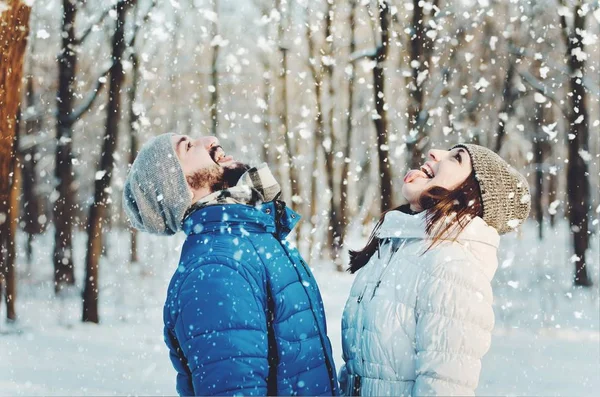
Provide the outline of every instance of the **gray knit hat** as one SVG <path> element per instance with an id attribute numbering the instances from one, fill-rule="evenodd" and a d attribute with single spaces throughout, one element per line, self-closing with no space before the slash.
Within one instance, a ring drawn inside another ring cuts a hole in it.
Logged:
<path id="1" fill-rule="evenodd" d="M 483 220 L 489 225 L 495 228 L 500 235 L 509 232 L 517 228 L 528 217 L 531 205 L 531 198 L 528 184 L 526 178 L 513 168 L 494 152 L 482 146 L 471 144 L 458 144 L 451 149 L 462 147 L 469 153 L 476 178 L 479 184 L 483 206 Z"/>
<path id="2" fill-rule="evenodd" d="M 182 228 L 181 224 L 185 211 L 192 205 L 192 195 L 172 144 L 171 138 L 174 134 L 168 133 L 157 136 L 143 145 L 131 167 L 125 183 L 123 195 L 123 207 L 133 227 L 142 231 L 162 235 L 173 235 Z"/>

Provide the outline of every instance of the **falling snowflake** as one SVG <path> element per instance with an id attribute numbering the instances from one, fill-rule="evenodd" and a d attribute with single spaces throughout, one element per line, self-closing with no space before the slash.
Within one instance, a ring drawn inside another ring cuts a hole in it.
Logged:
<path id="1" fill-rule="evenodd" d="M 518 227 L 520 223 L 520 220 L 518 219 L 512 219 L 508 221 L 507 224 L 509 227 L 514 228 Z"/>

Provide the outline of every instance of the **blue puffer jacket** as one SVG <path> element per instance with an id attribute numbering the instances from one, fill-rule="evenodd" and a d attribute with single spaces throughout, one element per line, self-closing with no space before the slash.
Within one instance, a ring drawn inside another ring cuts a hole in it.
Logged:
<path id="1" fill-rule="evenodd" d="M 339 395 L 330 341 L 327 336 L 324 308 L 316 282 L 308 267 L 296 250 L 290 247 L 284 239 L 300 218 L 281 202 L 270 202 L 258 207 L 237 204 L 215 205 L 200 209 L 190 215 L 184 223 L 184 230 L 188 236 L 183 247 L 180 262 L 170 284 L 164 309 L 165 339 L 170 351 L 171 360 L 177 372 L 177 390 L 180 395 Z"/>

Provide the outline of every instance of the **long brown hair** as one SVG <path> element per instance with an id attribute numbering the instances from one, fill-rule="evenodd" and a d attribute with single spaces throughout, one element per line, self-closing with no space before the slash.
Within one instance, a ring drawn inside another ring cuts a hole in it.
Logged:
<path id="1" fill-rule="evenodd" d="M 457 236 L 467 225 L 471 219 L 477 216 L 483 217 L 483 207 L 479 185 L 473 171 L 457 188 L 450 190 L 440 187 L 433 187 L 422 193 L 419 199 L 419 206 L 425 210 L 425 231 L 431 237 L 431 242 L 425 252 L 440 243 L 450 235 Z M 364 266 L 378 249 L 381 240 L 375 236 L 383 221 L 386 214 L 391 211 L 399 210 L 403 212 L 411 212 L 408 205 L 403 205 L 383 213 L 372 232 L 367 243 L 362 250 L 349 250 L 350 262 L 349 272 L 354 273 Z"/>

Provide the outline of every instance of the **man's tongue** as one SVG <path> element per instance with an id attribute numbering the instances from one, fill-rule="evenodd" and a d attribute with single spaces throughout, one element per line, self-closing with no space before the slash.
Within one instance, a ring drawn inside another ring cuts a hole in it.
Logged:
<path id="1" fill-rule="evenodd" d="M 416 179 L 419 178 L 428 178 L 426 174 L 423 172 L 419 170 L 411 170 L 405 175 L 404 179 L 404 183 L 410 183 Z"/>

